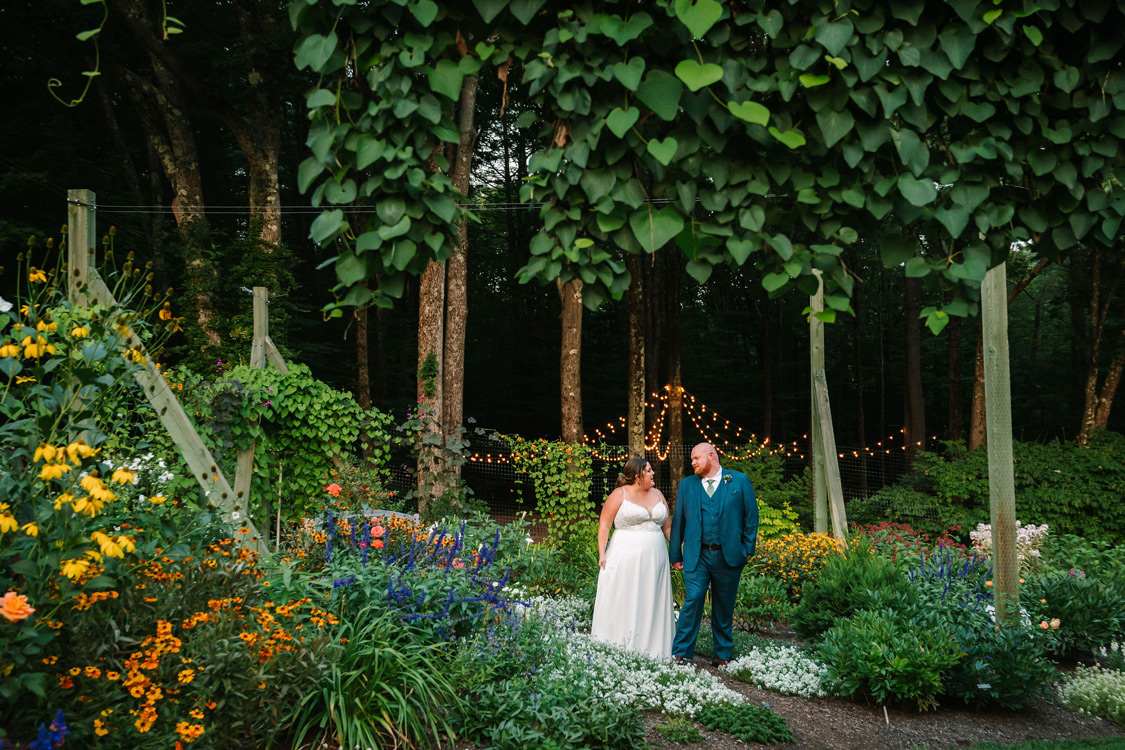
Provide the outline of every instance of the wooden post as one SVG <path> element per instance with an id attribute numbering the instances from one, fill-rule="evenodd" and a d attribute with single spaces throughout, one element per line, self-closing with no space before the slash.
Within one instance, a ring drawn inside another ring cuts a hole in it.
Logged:
<path id="1" fill-rule="evenodd" d="M 216 506 L 224 520 L 243 531 L 235 537 L 237 542 L 268 556 L 269 551 L 249 517 L 246 497 L 233 491 L 214 458 L 200 438 L 191 421 L 136 335 L 129 331 L 124 344 L 128 347 L 136 347 L 143 355 L 142 365 L 135 375 L 147 398 L 183 456 L 199 485 Z M 87 190 L 72 190 L 68 192 L 69 211 L 68 242 L 68 295 L 79 304 L 87 305 L 95 302 L 108 307 L 117 304 L 110 290 L 90 262 L 93 249 L 91 238 L 97 235 L 93 215 L 94 194 Z"/>
<path id="2" fill-rule="evenodd" d="M 68 294 L 71 304 L 87 306 L 86 294 L 90 268 L 94 266 L 94 255 L 96 247 L 96 222 L 93 214 L 96 198 L 94 191 L 82 189 L 73 189 L 68 191 L 68 228 L 67 237 L 68 257 L 67 261 L 68 277 Z"/>
<path id="3" fill-rule="evenodd" d="M 268 288 L 258 286 L 253 288 L 253 336 L 250 360 L 251 367 L 265 369 L 267 361 L 283 374 L 288 372 L 287 365 L 269 336 L 268 299 Z M 245 498 L 249 501 L 256 445 L 256 441 L 252 441 L 248 448 L 238 451 L 234 490 L 237 496 Z M 269 525 L 267 516 L 267 530 Z"/>
<path id="4" fill-rule="evenodd" d="M 817 428 L 820 435 L 819 443 L 827 501 L 831 514 L 831 522 L 833 534 L 837 539 L 844 540 L 847 534 L 847 524 L 837 452 L 825 373 L 824 369 L 815 369 L 813 373 L 814 395 L 814 406 L 813 423 Z"/>
<path id="5" fill-rule="evenodd" d="M 1009 356 L 1008 351 L 1006 262 L 988 271 L 981 289 L 982 309 L 982 332 L 984 355 L 986 423 L 989 476 L 994 593 L 997 623 L 1008 624 L 1019 622 L 1019 571 L 1016 544 L 1017 540 L 1011 417 Z"/>
<path id="6" fill-rule="evenodd" d="M 825 455 L 821 432 L 820 421 L 817 417 L 817 402 L 815 372 L 824 370 L 824 323 L 814 314 L 824 310 L 823 293 L 823 282 L 820 271 L 813 269 L 818 281 L 818 292 L 809 299 L 811 312 L 809 317 L 810 337 L 810 429 L 809 437 L 810 455 L 813 476 L 814 532 L 828 533 L 828 508 Z"/>

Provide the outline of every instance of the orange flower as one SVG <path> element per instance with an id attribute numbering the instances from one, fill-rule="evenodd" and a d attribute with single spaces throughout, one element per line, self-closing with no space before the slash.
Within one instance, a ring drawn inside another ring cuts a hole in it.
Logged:
<path id="1" fill-rule="evenodd" d="M 1047 621 L 1042 621 L 1039 626 L 1041 628 L 1045 630 L 1050 628 L 1048 627 L 1050 627 Z"/>
<path id="2" fill-rule="evenodd" d="M 25 619 L 35 612 L 35 609 L 28 605 L 27 595 L 17 595 L 14 591 L 10 591 L 0 598 L 0 615 L 12 622 L 20 621 Z"/>
<path id="3" fill-rule="evenodd" d="M 333 496 L 339 496 L 341 492 L 341 488 L 339 484 L 335 483 L 331 483 L 325 488 L 328 493 Z"/>

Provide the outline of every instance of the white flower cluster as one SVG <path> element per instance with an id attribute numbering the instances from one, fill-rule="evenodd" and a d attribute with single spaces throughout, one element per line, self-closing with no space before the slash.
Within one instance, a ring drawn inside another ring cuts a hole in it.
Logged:
<path id="1" fill-rule="evenodd" d="M 538 619 L 552 621 L 568 629 L 588 632 L 592 623 L 593 606 L 588 600 L 575 596 L 568 596 L 553 598 L 541 596 L 534 596 L 526 600 L 528 604 L 527 614 Z M 508 597 L 513 597 L 509 592 Z"/>
<path id="2" fill-rule="evenodd" d="M 1102 660 L 1109 664 L 1110 667 L 1120 670 L 1125 670 L 1125 645 L 1115 641 L 1108 646 L 1102 646 L 1094 650 L 1094 656 L 1100 656 Z"/>
<path id="3" fill-rule="evenodd" d="M 794 646 L 784 645 L 755 646 L 745 655 L 719 668 L 740 680 L 751 683 L 763 688 L 787 694 L 805 697 L 826 697 L 834 694 L 828 675 L 828 667 Z"/>
<path id="4" fill-rule="evenodd" d="M 686 665 L 679 665 L 598 641 L 586 635 L 574 634 L 567 643 L 567 663 L 552 674 L 551 678 L 588 686 L 609 702 L 636 710 L 658 710 L 663 713 L 695 716 L 704 706 L 724 703 L 731 704 L 743 703 L 745 698 L 725 686 L 713 675 Z"/>
<path id="5" fill-rule="evenodd" d="M 1116 723 L 1125 725 L 1125 673 L 1119 670 L 1079 666 L 1072 676 L 1068 677 L 1060 691 L 1060 698 L 1065 705 L 1082 715 L 1094 717 L 1107 717 Z"/>
<path id="6" fill-rule="evenodd" d="M 1049 529 L 1047 523 L 1037 526 L 1033 524 L 1023 525 L 1018 519 L 1016 523 L 1017 533 L 1016 546 L 1018 559 L 1021 571 L 1025 573 L 1035 571 L 1042 558 L 1041 548 L 1047 540 Z M 977 524 L 976 530 L 969 533 L 973 548 L 984 556 L 992 558 L 992 536 L 990 524 Z"/>

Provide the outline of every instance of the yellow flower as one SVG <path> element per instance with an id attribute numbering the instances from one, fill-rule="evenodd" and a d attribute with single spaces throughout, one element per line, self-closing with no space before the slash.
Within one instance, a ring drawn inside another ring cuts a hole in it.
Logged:
<path id="1" fill-rule="evenodd" d="M 74 581 L 84 575 L 88 570 L 90 565 L 89 561 L 79 558 L 74 559 L 65 560 L 60 563 L 61 573 L 72 581 Z"/>
<path id="2" fill-rule="evenodd" d="M 122 468 L 117 468 L 112 475 L 112 481 L 121 484 L 126 484 L 131 483 L 135 480 L 135 475 L 126 469 Z"/>
<path id="3" fill-rule="evenodd" d="M 17 385 L 21 384 L 38 382 L 36 378 L 31 376 L 17 376 L 16 381 Z"/>
<path id="4" fill-rule="evenodd" d="M 42 459 L 48 462 L 54 460 L 57 450 L 52 446 L 48 444 L 41 444 L 34 453 L 33 458 L 33 462 L 38 462 Z"/>
<path id="5" fill-rule="evenodd" d="M 39 527 L 34 522 L 30 522 L 21 527 L 25 534 L 32 537 L 37 537 L 39 532 Z"/>
<path id="6" fill-rule="evenodd" d="M 44 283 L 48 280 L 43 270 L 32 267 L 31 266 L 29 274 L 29 282 L 40 282 Z"/>
<path id="7" fill-rule="evenodd" d="M 6 512 L 1 514 L 0 515 L 0 534 L 11 531 L 12 532 L 16 531 L 19 527 L 18 523 L 13 515 Z"/>
<path id="8" fill-rule="evenodd" d="M 20 347 L 13 343 L 7 343 L 0 347 L 0 358 L 18 357 L 20 353 Z"/>
<path id="9" fill-rule="evenodd" d="M 89 336 L 89 330 L 83 326 L 77 326 L 71 330 L 71 336 L 76 339 L 80 339 L 85 338 Z"/>
<path id="10" fill-rule="evenodd" d="M 105 723 L 103 719 L 98 718 L 94 720 L 95 734 L 100 737 L 109 734 L 109 729 L 106 728 Z"/>
<path id="11" fill-rule="evenodd" d="M 151 503 L 160 505 L 166 502 L 165 496 L 155 495 L 148 498 Z"/>
<path id="12" fill-rule="evenodd" d="M 77 464 L 79 457 L 84 458 L 90 458 L 99 451 L 90 447 L 83 441 L 79 440 L 68 445 L 65 449 L 69 457 L 71 462 Z"/>
<path id="13" fill-rule="evenodd" d="M 71 470 L 72 467 L 65 463 L 51 463 L 43 466 L 39 473 L 38 478 L 44 481 L 49 481 L 53 479 L 59 478 L 65 473 Z"/>
<path id="14" fill-rule="evenodd" d="M 51 332 L 57 331 L 57 322 L 51 321 L 53 322 L 48 323 L 43 320 L 37 322 L 36 331 L 42 332 L 46 331 Z"/>
<path id="15" fill-rule="evenodd" d="M 100 513 L 104 506 L 103 502 L 95 498 L 88 496 L 84 496 L 76 499 L 72 499 L 72 506 L 75 513 L 84 513 L 92 517 Z"/>

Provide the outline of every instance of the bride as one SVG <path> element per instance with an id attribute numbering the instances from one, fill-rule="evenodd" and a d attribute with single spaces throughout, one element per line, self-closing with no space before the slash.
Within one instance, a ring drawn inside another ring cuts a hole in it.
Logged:
<path id="1" fill-rule="evenodd" d="M 674 625 L 669 559 L 666 543 L 671 529 L 670 513 L 663 495 L 654 485 L 652 468 L 644 458 L 633 458 L 626 462 L 616 487 L 607 499 L 600 516 L 598 543 L 600 570 L 591 633 L 594 638 L 663 659 L 670 659 Z M 615 530 L 611 541 L 609 535 L 611 524 Z"/>

